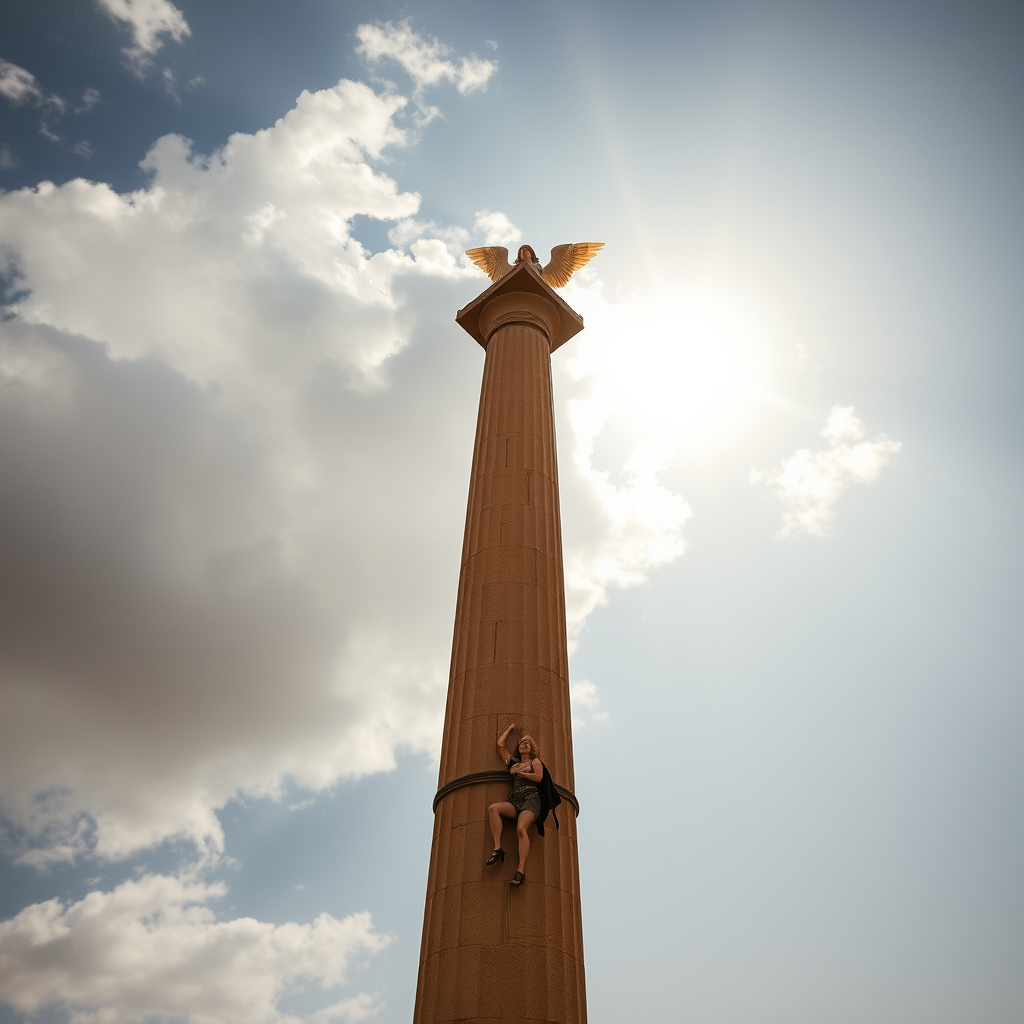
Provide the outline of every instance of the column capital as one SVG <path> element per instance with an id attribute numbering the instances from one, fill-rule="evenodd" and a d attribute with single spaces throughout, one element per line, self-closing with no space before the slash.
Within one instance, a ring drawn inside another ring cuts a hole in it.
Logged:
<path id="1" fill-rule="evenodd" d="M 539 319 L 536 325 L 548 335 L 551 353 L 583 329 L 583 320 L 540 276 L 528 263 L 522 263 L 488 288 L 456 315 L 456 322 L 485 349 L 492 333 L 502 325 L 501 320 L 516 319 L 514 315 L 516 304 L 513 295 L 521 296 L 520 305 L 528 320 Z"/>

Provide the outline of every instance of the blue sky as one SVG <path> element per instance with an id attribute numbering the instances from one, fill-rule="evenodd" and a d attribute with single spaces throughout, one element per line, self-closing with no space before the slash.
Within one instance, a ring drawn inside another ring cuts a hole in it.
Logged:
<path id="1" fill-rule="evenodd" d="M 482 354 L 452 321 L 487 282 L 461 255 L 468 245 L 604 241 L 607 247 L 563 292 L 588 328 L 555 356 L 589 1016 L 594 1024 L 630 1019 L 737 1024 L 1002 1024 L 1024 1017 L 1024 875 L 1020 425 L 1024 20 L 1012 4 L 371 4 L 93 0 L 39 4 L 8 2 L 0 35 L 0 665 L 0 1021 L 407 1021 L 411 1015 L 462 527 Z"/>

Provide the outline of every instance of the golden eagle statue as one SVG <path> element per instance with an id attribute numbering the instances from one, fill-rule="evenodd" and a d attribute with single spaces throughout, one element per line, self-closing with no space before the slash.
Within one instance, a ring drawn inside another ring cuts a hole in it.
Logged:
<path id="1" fill-rule="evenodd" d="M 521 246 L 514 264 L 508 262 L 508 249 L 503 246 L 487 246 L 466 250 L 465 254 L 495 282 L 499 280 L 521 263 L 526 262 L 537 265 L 541 277 L 552 288 L 564 287 L 575 272 L 587 264 L 604 246 L 604 242 L 579 242 L 555 246 L 551 251 L 551 258 L 547 265 L 539 267 L 540 261 L 530 245 Z"/>

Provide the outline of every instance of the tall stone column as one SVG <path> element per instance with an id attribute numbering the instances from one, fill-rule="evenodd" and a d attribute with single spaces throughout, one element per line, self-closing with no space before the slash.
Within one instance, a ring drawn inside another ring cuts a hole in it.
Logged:
<path id="1" fill-rule="evenodd" d="M 562 552 L 550 366 L 550 353 L 583 328 L 582 319 L 544 282 L 530 264 L 524 262 L 457 314 L 457 322 L 486 349 L 457 603 L 453 647 L 413 1024 L 528 1024 L 584 1024 L 586 1016 L 571 729 Z M 541 757 L 563 794 L 558 831 L 549 816 L 544 839 L 534 834 L 523 887 L 508 886 L 517 862 L 515 825 L 507 823 L 504 835 L 505 865 L 485 868 L 492 842 L 487 822 L 487 805 L 507 798 L 512 780 L 495 753 L 496 735 L 511 721 L 536 739 Z"/>

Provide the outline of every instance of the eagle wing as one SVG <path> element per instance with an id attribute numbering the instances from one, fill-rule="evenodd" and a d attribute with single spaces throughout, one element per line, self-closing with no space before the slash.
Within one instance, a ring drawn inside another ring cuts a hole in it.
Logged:
<path id="1" fill-rule="evenodd" d="M 551 258 L 548 264 L 541 269 L 542 279 L 553 288 L 563 287 L 575 272 L 587 264 L 603 247 L 605 243 L 586 242 L 558 245 L 551 250 Z"/>
<path id="2" fill-rule="evenodd" d="M 486 246 L 471 249 L 464 251 L 470 260 L 484 271 L 492 281 L 498 281 L 513 268 L 508 259 L 508 248 L 500 246 Z"/>

